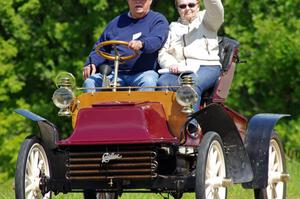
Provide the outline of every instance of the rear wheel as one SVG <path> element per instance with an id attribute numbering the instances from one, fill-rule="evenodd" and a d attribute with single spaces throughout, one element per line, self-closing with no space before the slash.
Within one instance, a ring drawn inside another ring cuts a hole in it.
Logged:
<path id="1" fill-rule="evenodd" d="M 118 194 L 115 192 L 102 192 L 96 193 L 96 191 L 94 190 L 88 190 L 84 191 L 84 198 L 87 199 L 116 199 L 118 198 Z"/>
<path id="2" fill-rule="evenodd" d="M 27 138 L 22 144 L 18 156 L 16 171 L 15 178 L 15 193 L 16 199 L 37 199 L 41 198 L 46 199 L 50 199 L 52 195 L 51 192 L 46 193 L 43 197 L 40 188 L 40 181 L 42 176 L 50 177 L 50 169 L 49 164 L 46 153 L 43 147 L 36 138 Z"/>
<path id="3" fill-rule="evenodd" d="M 273 132 L 271 136 L 270 144 L 269 149 L 269 153 L 268 174 L 268 185 L 266 189 L 259 189 L 255 190 L 255 198 L 264 199 L 285 199 L 286 197 L 286 183 L 288 179 L 288 174 L 284 173 L 286 172 L 286 166 L 284 152 L 280 137 L 279 137 L 277 133 Z"/>
<path id="4" fill-rule="evenodd" d="M 99 192 L 101 193 L 97 193 L 97 199 L 117 199 L 118 197 L 117 193 L 113 192 Z"/>
<path id="5" fill-rule="evenodd" d="M 284 199 L 286 196 L 286 183 L 283 175 L 286 170 L 286 166 L 284 152 L 281 140 L 278 135 L 279 134 L 273 133 L 271 138 L 269 150 L 268 182 L 267 193 L 268 198 L 273 199 L 273 198 L 280 199 Z"/>
<path id="6" fill-rule="evenodd" d="M 231 183 L 226 179 L 226 167 L 225 163 L 223 145 L 222 141 L 220 137 L 217 133 L 213 132 L 209 132 L 204 135 L 204 137 L 199 145 L 198 152 L 196 172 L 196 199 L 225 199 L 227 195 L 227 183 Z"/>

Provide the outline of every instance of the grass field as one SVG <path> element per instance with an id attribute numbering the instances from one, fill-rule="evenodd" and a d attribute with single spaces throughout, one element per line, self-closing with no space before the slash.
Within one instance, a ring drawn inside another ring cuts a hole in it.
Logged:
<path id="1" fill-rule="evenodd" d="M 288 184 L 287 191 L 287 199 L 300 199 L 300 162 L 289 160 L 288 159 L 287 164 L 288 171 L 291 177 L 291 179 Z M 253 198 L 253 194 L 251 190 L 247 190 L 243 189 L 240 185 L 236 185 L 229 188 L 228 195 L 227 199 L 248 199 Z M 0 190 L 0 199 L 11 199 L 15 198 L 14 196 L 14 192 L 12 188 L 12 179 L 6 182 L 1 183 Z M 158 199 L 163 198 L 158 194 L 154 194 L 146 193 L 142 194 L 132 193 L 126 193 L 122 195 L 121 199 Z M 83 199 L 82 194 L 78 193 L 72 193 L 70 194 L 59 194 L 53 197 L 55 199 Z M 188 193 L 183 195 L 183 199 L 195 199 L 194 193 Z M 167 196 L 165 193 L 164 195 L 166 198 Z M 174 197 L 170 197 L 170 199 Z"/>

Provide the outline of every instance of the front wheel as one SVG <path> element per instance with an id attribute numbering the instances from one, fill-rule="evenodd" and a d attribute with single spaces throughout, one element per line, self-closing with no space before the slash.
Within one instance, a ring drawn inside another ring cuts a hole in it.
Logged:
<path id="1" fill-rule="evenodd" d="M 231 182 L 226 177 L 226 167 L 225 163 L 223 145 L 222 141 L 220 137 L 217 133 L 213 132 L 207 132 L 204 136 L 198 148 L 198 152 L 196 172 L 196 199 L 216 199 L 214 198 L 222 199 L 226 199 L 227 195 L 227 190 L 226 186 Z"/>
<path id="2" fill-rule="evenodd" d="M 40 189 L 40 181 L 43 175 L 50 178 L 50 169 L 49 164 L 46 153 L 43 147 L 36 138 L 27 138 L 22 144 L 18 156 L 15 178 L 15 193 L 16 199 L 37 199 L 41 198 L 46 199 L 50 199 L 53 193 L 49 192 L 43 196 Z"/>

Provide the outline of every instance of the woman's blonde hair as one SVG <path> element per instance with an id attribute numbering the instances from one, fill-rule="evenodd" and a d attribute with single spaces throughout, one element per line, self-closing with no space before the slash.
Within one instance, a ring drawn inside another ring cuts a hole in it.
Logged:
<path id="1" fill-rule="evenodd" d="M 179 6 L 178 5 L 178 0 L 175 0 L 175 7 Z M 200 4 L 200 0 L 197 0 L 198 4 Z"/>

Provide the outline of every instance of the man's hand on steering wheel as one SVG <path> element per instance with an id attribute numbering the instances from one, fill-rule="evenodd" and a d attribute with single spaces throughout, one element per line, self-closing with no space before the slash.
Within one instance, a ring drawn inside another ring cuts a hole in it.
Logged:
<path id="1" fill-rule="evenodd" d="M 143 47 L 143 42 L 139 40 L 133 40 L 129 42 L 128 45 L 129 48 L 135 51 L 141 50 Z"/>
<path id="2" fill-rule="evenodd" d="M 84 80 L 86 79 L 91 75 L 96 73 L 96 66 L 94 64 L 91 64 L 84 66 L 83 71 L 83 76 Z"/>
<path id="3" fill-rule="evenodd" d="M 143 48 L 143 44 L 142 42 L 137 40 L 133 40 L 129 42 L 117 40 L 108 40 L 110 41 L 105 41 L 100 43 L 96 46 L 95 50 L 97 53 L 99 55 L 108 60 L 115 61 L 118 59 L 120 60 L 118 61 L 125 61 L 130 60 L 138 56 L 139 54 L 138 50 L 140 49 Z M 122 55 L 120 55 L 116 47 L 116 45 L 121 45 L 126 46 L 132 50 L 133 51 L 131 55 L 126 56 Z M 101 48 L 108 45 L 112 45 L 115 52 L 114 54 L 111 54 L 101 50 Z M 133 50 L 136 49 L 138 49 L 137 50 Z M 120 56 L 115 56 L 118 55 Z"/>

